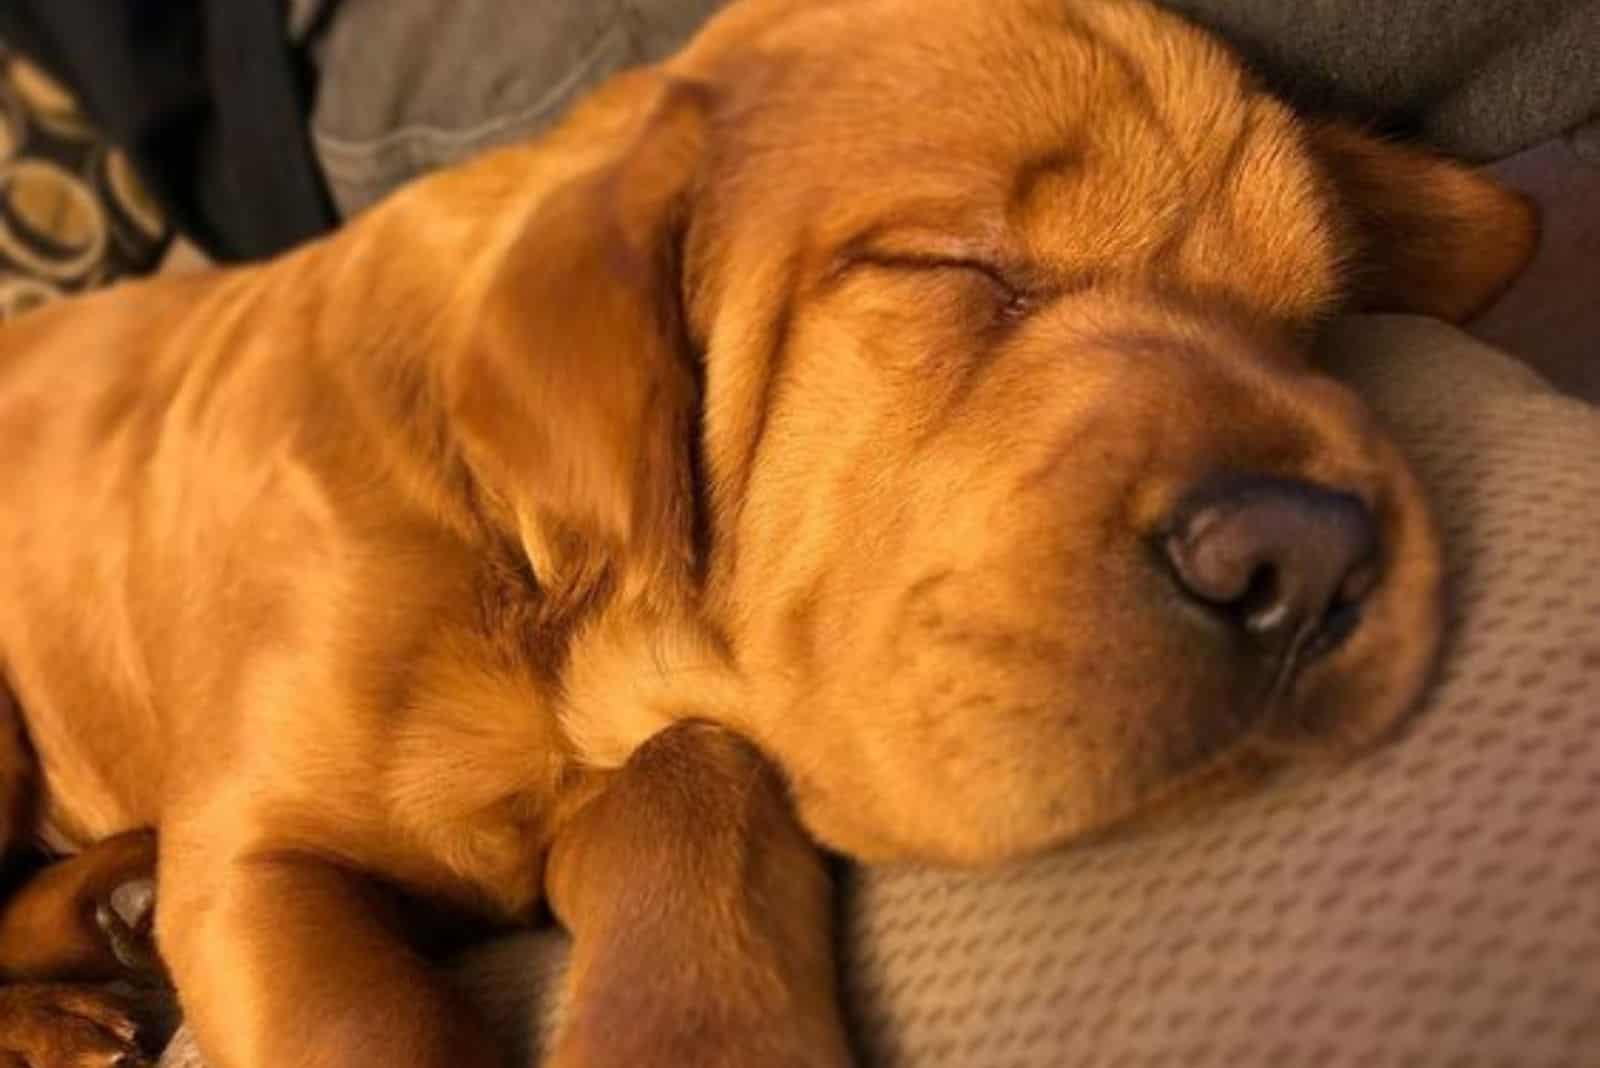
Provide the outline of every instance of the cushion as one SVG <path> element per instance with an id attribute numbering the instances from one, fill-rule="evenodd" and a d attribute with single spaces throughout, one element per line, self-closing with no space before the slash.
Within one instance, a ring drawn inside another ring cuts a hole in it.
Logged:
<path id="1" fill-rule="evenodd" d="M 1553 392 L 1529 370 L 1450 327 L 1409 317 L 1360 317 L 1341 322 L 1329 336 L 1328 364 L 1379 409 L 1419 468 L 1444 523 L 1452 588 L 1449 635 L 1442 670 L 1423 710 L 1400 740 L 1345 768 L 1309 771 L 1170 828 L 1068 849 L 997 873 L 963 874 L 908 868 L 843 873 L 841 955 L 849 1012 L 866 1064 L 886 1066 L 1102 1066 L 1106 1068 L 1461 1065 L 1592 1065 L 1600 1042 L 1600 532 L 1600 412 Z M 522 1064 L 532 1064 L 551 1029 L 551 998 L 563 965 L 563 937 L 548 931 L 499 940 L 456 961 L 452 972 Z M 163 1063 L 170 1068 L 197 1063 L 181 1035 Z"/>

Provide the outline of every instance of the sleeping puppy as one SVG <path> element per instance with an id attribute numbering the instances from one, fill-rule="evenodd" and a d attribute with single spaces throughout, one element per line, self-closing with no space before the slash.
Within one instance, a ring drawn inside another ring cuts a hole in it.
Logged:
<path id="1" fill-rule="evenodd" d="M 0 669 L 14 702 L 0 739 L 3 839 L 80 850 L 55 897 L 31 884 L 18 894 L 37 918 L 138 871 L 120 831 L 159 829 L 157 939 L 201 1048 L 215 1068 L 494 1066 L 501 1058 L 409 937 L 424 916 L 527 922 L 547 906 L 575 936 L 555 1065 L 845 1064 L 817 843 L 855 858 L 983 865 L 1035 852 L 1163 806 L 1235 766 L 1268 767 L 1297 752 L 1352 752 L 1382 736 L 1417 696 L 1438 645 L 1441 565 L 1436 535 L 1414 476 L 1358 400 L 1307 365 L 1318 324 L 1345 307 L 1403 310 L 1460 320 L 1489 302 L 1529 257 L 1535 224 L 1526 204 L 1458 165 L 1290 114 L 1208 36 L 1135 0 L 744 0 L 670 62 L 611 81 L 550 136 L 422 181 L 327 240 L 261 267 L 141 283 L 26 317 L 0 336 Z M 132 1049 L 115 1009 L 72 986 L 13 985 L 0 993 L 0 1063 L 108 1065 Z M 10 973 L 35 983 L 72 977 L 80 949 Z"/>

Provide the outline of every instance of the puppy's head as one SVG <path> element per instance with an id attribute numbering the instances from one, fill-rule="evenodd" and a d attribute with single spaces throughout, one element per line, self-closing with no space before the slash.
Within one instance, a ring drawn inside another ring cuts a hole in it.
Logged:
<path id="1" fill-rule="evenodd" d="M 1461 318 L 1490 300 L 1529 256 L 1534 224 L 1524 203 L 1457 165 L 1337 126 L 1308 126 L 1258 89 L 1214 39 L 1146 5 L 1128 2 L 873 0 L 845 4 L 749 0 L 730 9 L 658 77 L 692 85 L 693 153 L 667 152 L 670 195 L 619 192 L 615 177 L 660 156 L 661 103 L 611 163 L 573 186 L 632 199 L 631 234 L 647 276 L 612 265 L 563 276 L 589 319 L 525 290 L 524 323 L 558 315 L 539 337 L 590 338 L 572 364 L 600 375 L 599 398 L 574 376 L 562 426 L 593 404 L 619 412 L 610 454 L 578 435 L 560 447 L 587 451 L 581 481 L 614 489 L 612 543 L 639 538 L 656 558 L 692 559 L 692 601 L 738 681 L 735 698 L 695 709 L 694 674 L 683 677 L 682 711 L 716 715 L 751 733 L 787 770 L 806 824 L 825 842 L 856 855 L 982 862 L 1033 850 L 1131 816 L 1239 753 L 1360 745 L 1381 735 L 1417 696 L 1439 641 L 1438 541 L 1414 476 L 1358 400 L 1307 364 L 1317 323 L 1350 305 Z M 570 213 L 546 220 L 581 247 L 602 239 Z M 528 262 L 572 264 L 549 247 Z"/>

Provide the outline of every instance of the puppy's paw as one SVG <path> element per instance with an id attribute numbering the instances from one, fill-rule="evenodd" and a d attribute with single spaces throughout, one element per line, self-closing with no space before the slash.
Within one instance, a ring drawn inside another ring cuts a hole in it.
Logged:
<path id="1" fill-rule="evenodd" d="M 93 987 L 39 984 L 0 987 L 0 1068 L 143 1068 L 151 1063 L 140 1043 L 141 1029 L 131 1010 L 116 996 Z"/>

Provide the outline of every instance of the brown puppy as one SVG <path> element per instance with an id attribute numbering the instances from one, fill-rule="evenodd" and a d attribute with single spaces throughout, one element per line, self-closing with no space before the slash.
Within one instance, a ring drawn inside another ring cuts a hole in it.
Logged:
<path id="1" fill-rule="evenodd" d="M 729 9 L 674 61 L 612 82 L 547 138 L 419 183 L 327 241 L 263 267 L 132 286 L 26 318 L 0 335 L 0 661 L 27 738 L 0 753 L 0 788 L 38 801 L 0 834 L 80 846 L 133 827 L 160 828 L 159 941 L 203 1050 L 217 1067 L 492 1065 L 498 1056 L 401 934 L 409 903 L 517 922 L 546 898 L 576 937 L 558 1064 L 839 1063 L 847 1059 L 833 1003 L 824 876 L 760 752 L 777 764 L 808 835 L 853 856 L 980 864 L 1035 851 L 1136 814 L 1235 759 L 1366 744 L 1388 729 L 1418 693 L 1438 641 L 1439 550 L 1417 484 L 1356 399 L 1306 366 L 1317 323 L 1349 303 L 1461 318 L 1491 299 L 1529 256 L 1534 224 L 1525 204 L 1454 164 L 1292 117 L 1208 37 L 1142 4 L 1115 0 L 748 0 Z"/>

